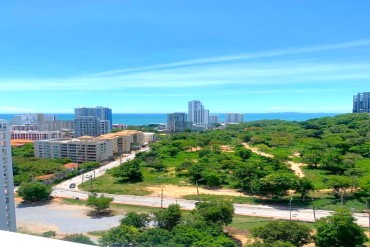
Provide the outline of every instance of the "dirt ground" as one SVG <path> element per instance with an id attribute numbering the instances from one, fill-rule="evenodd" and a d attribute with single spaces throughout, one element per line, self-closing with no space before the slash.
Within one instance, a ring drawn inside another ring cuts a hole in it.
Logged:
<path id="1" fill-rule="evenodd" d="M 195 186 L 182 186 L 166 185 L 162 185 L 160 186 L 151 186 L 146 188 L 151 191 L 152 191 L 151 195 L 160 195 L 163 188 L 163 191 L 164 197 L 171 198 L 179 198 L 185 195 L 195 195 L 197 194 L 197 190 Z M 225 195 L 232 196 L 242 196 L 247 197 L 246 195 L 242 193 L 235 190 L 229 189 L 211 189 L 199 188 L 199 194 Z"/>
<path id="2" fill-rule="evenodd" d="M 301 178 L 305 176 L 301 168 L 301 167 L 307 165 L 303 163 L 297 163 L 292 161 L 288 161 L 286 162 L 295 173 L 297 176 Z M 247 149 L 248 149 L 257 154 L 261 156 L 268 157 L 274 157 L 273 155 L 265 153 L 259 150 L 258 148 L 252 147 L 248 144 L 247 143 L 243 143 L 243 146 Z M 294 153 L 293 156 L 295 157 L 299 157 L 299 153 Z"/>

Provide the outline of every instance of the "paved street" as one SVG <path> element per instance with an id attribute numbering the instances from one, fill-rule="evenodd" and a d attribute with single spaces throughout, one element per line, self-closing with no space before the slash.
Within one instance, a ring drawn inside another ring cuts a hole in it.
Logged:
<path id="1" fill-rule="evenodd" d="M 292 220 L 298 220 L 312 222 L 314 221 L 313 209 L 306 209 L 292 208 L 291 214 L 290 212 L 289 207 L 275 207 L 259 205 L 234 204 L 236 214 L 254 216 L 268 217 L 282 219 L 289 219 L 291 215 Z M 160 195 L 154 196 L 141 196 L 117 195 L 105 194 L 114 198 L 114 203 L 119 203 L 137 205 L 157 207 L 161 207 L 161 200 Z M 85 200 L 88 196 L 88 193 L 75 190 L 65 190 L 55 189 L 53 193 L 55 196 L 69 198 L 73 198 L 78 197 Z M 163 206 L 166 207 L 171 204 L 177 203 L 184 209 L 194 209 L 196 200 L 189 200 L 170 198 L 163 198 Z M 358 213 L 354 215 L 357 219 L 359 224 L 363 226 L 368 226 L 368 215 L 364 213 Z M 319 218 L 331 215 L 331 212 L 326 210 L 315 210 L 316 218 Z"/>

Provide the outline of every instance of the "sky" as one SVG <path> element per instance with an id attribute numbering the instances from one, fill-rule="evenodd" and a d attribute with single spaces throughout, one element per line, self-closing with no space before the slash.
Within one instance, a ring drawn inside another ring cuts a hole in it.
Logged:
<path id="1" fill-rule="evenodd" d="M 199 99 L 211 113 L 239 112 L 245 113 L 292 112 L 311 112 L 344 113 L 351 112 L 353 94 L 370 91 L 370 1 L 274 0 L 159 0 L 155 1 L 133 0 L 65 0 L 61 1 L 39 0 L 5 0 L 0 3 L 0 113 L 23 113 L 32 112 L 55 113 L 72 113 L 75 107 L 107 106 L 115 113 L 163 113 L 187 111 L 187 101 Z"/>

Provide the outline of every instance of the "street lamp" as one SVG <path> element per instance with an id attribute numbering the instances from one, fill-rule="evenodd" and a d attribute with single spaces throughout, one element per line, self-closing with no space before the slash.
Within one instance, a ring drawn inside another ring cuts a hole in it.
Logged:
<path id="1" fill-rule="evenodd" d="M 312 198 L 313 212 L 314 217 L 314 221 L 316 221 L 316 217 L 315 208 L 314 199 Z"/>
<path id="2" fill-rule="evenodd" d="M 289 204 L 290 220 L 291 220 L 291 213 L 292 209 L 291 211 L 291 206 L 293 198 L 291 198 Z"/>

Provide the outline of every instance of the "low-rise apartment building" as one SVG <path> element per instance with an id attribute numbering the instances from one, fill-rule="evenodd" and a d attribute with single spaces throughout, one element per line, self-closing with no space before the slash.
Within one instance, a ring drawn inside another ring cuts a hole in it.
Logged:
<path id="1" fill-rule="evenodd" d="M 59 131 L 38 131 L 32 130 L 26 131 L 12 130 L 11 133 L 11 139 L 13 140 L 17 140 L 21 139 L 24 140 L 33 140 L 31 141 L 40 140 L 59 139 L 65 138 L 64 137 L 63 132 Z"/>
<path id="2" fill-rule="evenodd" d="M 95 161 L 100 162 L 112 159 L 113 157 L 113 150 L 112 143 L 106 140 L 103 140 L 88 136 L 82 136 L 82 137 L 73 139 L 61 140 L 39 140 L 34 142 L 34 151 L 35 157 L 42 158 L 70 158 L 74 162 L 81 163 L 89 161 Z"/>
<path id="3" fill-rule="evenodd" d="M 115 133 L 111 133 L 99 136 L 100 137 L 96 137 L 101 140 L 105 140 L 111 142 L 114 154 L 129 153 L 131 150 L 131 146 L 133 142 L 133 135 L 127 133 L 121 132 L 117 132 Z"/>

